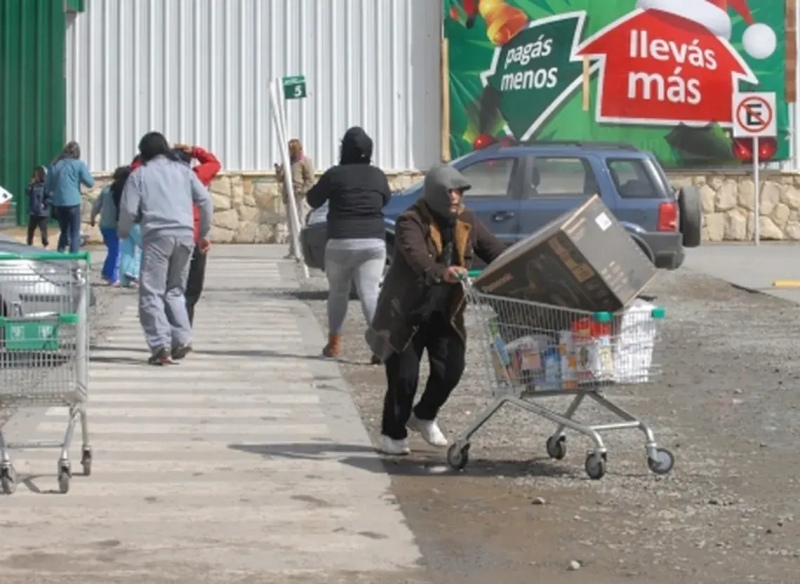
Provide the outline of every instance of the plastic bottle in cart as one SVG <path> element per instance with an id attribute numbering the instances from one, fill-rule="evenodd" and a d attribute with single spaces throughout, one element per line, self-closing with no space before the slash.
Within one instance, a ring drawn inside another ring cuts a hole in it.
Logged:
<path id="1" fill-rule="evenodd" d="M 599 380 L 606 381 L 613 379 L 614 369 L 614 361 L 612 339 L 612 315 L 607 312 L 599 312 L 595 314 L 595 326 L 593 334 L 597 342 L 597 352 L 598 370 L 595 375 Z"/>
<path id="2" fill-rule="evenodd" d="M 561 380 L 563 389 L 577 389 L 577 358 L 573 338 L 573 333 L 570 331 L 559 331 L 559 348 L 560 356 Z"/>
<path id="3" fill-rule="evenodd" d="M 543 354 L 544 374 L 544 383 L 543 389 L 550 390 L 561 389 L 561 359 L 558 347 L 552 347 L 545 350 Z"/>

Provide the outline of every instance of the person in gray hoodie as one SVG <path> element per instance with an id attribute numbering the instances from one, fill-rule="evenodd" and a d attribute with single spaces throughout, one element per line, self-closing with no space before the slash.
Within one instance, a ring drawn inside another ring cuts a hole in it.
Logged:
<path id="1" fill-rule="evenodd" d="M 140 224 L 142 232 L 142 256 L 139 289 L 139 316 L 151 354 L 148 362 L 153 365 L 166 365 L 184 357 L 191 351 L 191 328 L 184 296 L 190 261 L 194 247 L 193 203 L 200 209 L 200 224 L 198 244 L 204 252 L 210 248 L 209 235 L 213 211 L 210 195 L 191 169 L 177 159 L 165 137 L 158 132 L 150 132 L 141 139 L 139 147 L 143 165 L 135 170 L 127 180 L 121 198 L 118 231 L 120 238 L 126 238 L 135 221 Z"/>

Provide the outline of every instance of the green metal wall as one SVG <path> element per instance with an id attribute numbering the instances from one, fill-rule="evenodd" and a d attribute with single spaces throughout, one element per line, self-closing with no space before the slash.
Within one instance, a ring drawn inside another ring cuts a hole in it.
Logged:
<path id="1" fill-rule="evenodd" d="M 40 164 L 48 164 L 63 147 L 66 121 L 66 94 L 64 73 L 66 24 L 63 0 L 0 0 L 0 184 L 15 196 L 17 204 L 17 223 L 27 222 L 27 202 L 24 196 L 24 190 L 34 167 Z"/>

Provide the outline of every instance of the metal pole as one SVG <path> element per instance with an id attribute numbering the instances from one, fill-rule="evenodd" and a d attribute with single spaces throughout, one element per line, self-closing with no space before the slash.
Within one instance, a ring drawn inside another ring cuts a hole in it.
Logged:
<path id="1" fill-rule="evenodd" d="M 284 146 L 288 156 L 288 119 L 285 101 L 281 97 L 279 91 L 277 97 L 279 106 L 280 120 L 282 121 L 283 141 Z M 301 221 L 294 196 L 292 196 L 290 200 L 289 204 L 293 210 L 293 219 L 295 227 L 295 232 L 299 235 L 301 227 Z M 296 257 L 301 260 L 301 250 L 296 250 Z M 293 184 L 290 180 L 290 191 L 293 195 Z"/>
<path id="2" fill-rule="evenodd" d="M 754 196 L 754 243 L 757 247 L 760 243 L 760 171 L 759 148 L 759 137 L 756 135 L 753 139 L 753 172 L 755 193 Z"/>
<path id="3" fill-rule="evenodd" d="M 272 103 L 272 116 L 278 138 L 284 173 L 284 187 L 287 199 L 287 207 L 289 218 L 289 230 L 293 245 L 295 259 L 300 261 L 305 279 L 309 278 L 308 269 L 303 259 L 299 238 L 299 224 L 291 177 L 291 163 L 288 148 L 288 141 L 286 134 L 284 113 L 278 90 L 279 80 L 275 79 L 270 83 L 270 96 Z"/>
<path id="4" fill-rule="evenodd" d="M 76 334 L 76 370 L 79 389 L 84 397 L 88 396 L 89 369 L 89 297 L 91 293 L 90 276 L 90 259 L 74 261 L 73 276 L 73 292 L 78 295 Z"/>

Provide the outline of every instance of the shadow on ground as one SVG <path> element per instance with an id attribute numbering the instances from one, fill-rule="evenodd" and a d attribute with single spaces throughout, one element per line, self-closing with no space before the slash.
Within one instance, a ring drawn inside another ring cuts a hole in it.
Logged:
<path id="1" fill-rule="evenodd" d="M 551 463 L 549 459 L 511 460 L 489 460 L 477 459 L 471 462 L 465 471 L 457 472 L 442 462 L 441 451 L 415 451 L 412 455 L 405 457 L 382 457 L 374 448 L 357 445 L 326 443 L 283 443 L 258 445 L 248 444 L 230 444 L 229 449 L 259 455 L 269 459 L 285 459 L 314 460 L 336 458 L 343 464 L 359 469 L 375 473 L 384 473 L 401 476 L 459 476 L 465 474 L 474 477 L 537 477 L 542 476 L 557 477 L 569 474 L 567 470 Z"/>

